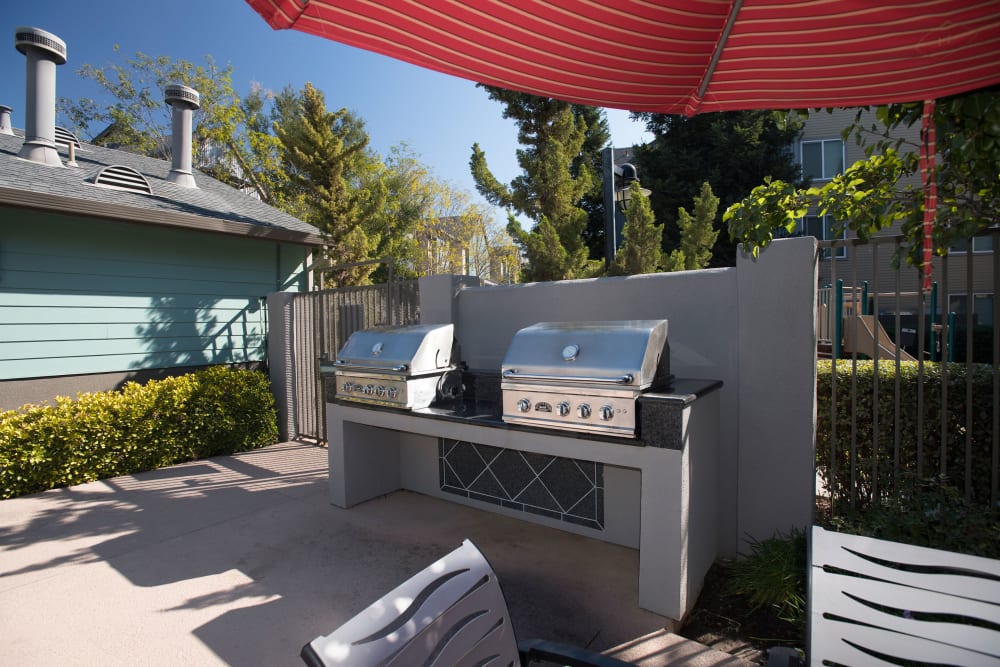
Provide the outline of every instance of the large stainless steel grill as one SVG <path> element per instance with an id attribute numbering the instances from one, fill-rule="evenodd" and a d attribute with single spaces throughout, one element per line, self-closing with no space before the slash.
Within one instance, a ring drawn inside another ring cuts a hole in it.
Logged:
<path id="1" fill-rule="evenodd" d="M 502 366 L 503 421 L 552 428 L 636 437 L 636 400 L 642 392 L 666 386 L 670 380 L 667 320 L 632 320 L 626 321 L 559 323 L 540 323 L 517 331 L 507 350 Z"/>
<path id="2" fill-rule="evenodd" d="M 416 409 L 427 407 L 435 399 L 438 387 L 445 373 L 456 369 L 453 360 L 454 336 L 452 324 L 437 324 L 373 329 L 358 331 L 351 335 L 334 362 L 333 368 L 336 379 L 336 394 L 339 399 L 401 408 Z"/>

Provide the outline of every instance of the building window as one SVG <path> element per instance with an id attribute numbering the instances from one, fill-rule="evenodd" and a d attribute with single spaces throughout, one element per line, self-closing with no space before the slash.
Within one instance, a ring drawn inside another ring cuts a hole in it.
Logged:
<path id="1" fill-rule="evenodd" d="M 993 240 L 992 236 L 978 236 L 972 238 L 972 248 L 974 253 L 988 253 L 993 251 Z M 963 240 L 949 247 L 950 252 L 967 252 L 968 248 L 968 240 Z"/>
<path id="2" fill-rule="evenodd" d="M 978 325 L 992 327 L 993 325 L 993 293 L 975 293 L 973 296 L 973 313 L 975 321 Z M 968 295 L 963 293 L 949 295 L 949 312 L 955 313 L 956 317 L 963 318 L 968 314 L 967 306 Z"/>
<path id="3" fill-rule="evenodd" d="M 803 176 L 813 181 L 822 180 L 829 180 L 844 171 L 844 149 L 842 140 L 801 141 L 801 165 Z"/>
<path id="4" fill-rule="evenodd" d="M 839 235 L 834 233 L 835 224 L 832 215 L 827 215 L 823 216 L 805 216 L 800 222 L 800 231 L 802 235 L 813 236 L 820 240 L 846 239 L 846 228 L 841 230 Z M 847 250 L 846 246 L 841 246 L 834 249 L 836 258 L 842 259 L 847 257 Z M 824 260 L 831 258 L 831 249 L 825 249 L 822 256 Z"/>

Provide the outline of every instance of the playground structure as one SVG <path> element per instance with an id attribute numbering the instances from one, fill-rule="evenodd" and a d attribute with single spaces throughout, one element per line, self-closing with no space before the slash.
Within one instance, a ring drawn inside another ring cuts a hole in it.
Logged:
<path id="1" fill-rule="evenodd" d="M 916 359 L 901 347 L 897 347 L 880 322 L 876 320 L 875 316 L 855 313 L 852 320 L 845 320 L 842 328 L 843 332 L 843 351 L 845 355 L 850 355 L 855 352 L 865 355 L 870 358 L 875 358 L 875 351 L 877 347 L 879 359 L 894 359 L 898 356 L 901 361 L 916 361 Z"/>
<path id="2" fill-rule="evenodd" d="M 879 297 L 894 302 L 894 310 L 898 313 L 903 307 L 904 299 L 918 304 L 919 294 L 906 292 L 884 294 L 870 294 L 867 281 L 856 287 L 845 287 L 842 280 L 837 280 L 836 284 L 819 288 L 817 294 L 816 326 L 819 356 L 838 359 L 858 355 L 886 360 L 917 361 L 915 357 L 904 349 L 900 343 L 902 329 L 897 318 L 895 337 L 889 334 L 874 311 Z M 937 285 L 934 283 L 930 297 L 930 313 L 929 358 L 937 360 L 937 336 L 941 328 L 937 321 Z M 949 333 L 956 331 L 953 322 L 954 314 L 949 314 Z M 948 348 L 950 356 L 954 346 L 949 340 Z"/>

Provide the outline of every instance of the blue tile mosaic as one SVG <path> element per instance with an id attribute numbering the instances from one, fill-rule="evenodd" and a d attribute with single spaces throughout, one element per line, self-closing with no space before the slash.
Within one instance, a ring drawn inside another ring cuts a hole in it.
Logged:
<path id="1" fill-rule="evenodd" d="M 439 482 L 442 491 L 473 499 L 600 530 L 604 530 L 604 506 L 603 463 L 529 453 L 455 440 L 439 439 Z"/>

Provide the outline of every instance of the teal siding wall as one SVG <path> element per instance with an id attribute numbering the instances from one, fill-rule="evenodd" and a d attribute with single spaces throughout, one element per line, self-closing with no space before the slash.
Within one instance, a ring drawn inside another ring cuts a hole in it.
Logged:
<path id="1" fill-rule="evenodd" d="M 306 247 L 151 226 L 83 219 L 0 208 L 0 380 L 258 361 L 265 359 L 266 309 L 263 299 L 271 291 L 304 291 Z"/>

